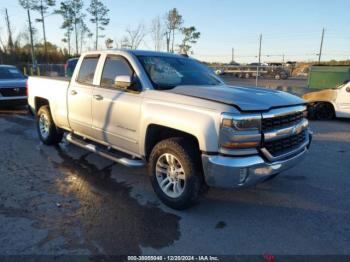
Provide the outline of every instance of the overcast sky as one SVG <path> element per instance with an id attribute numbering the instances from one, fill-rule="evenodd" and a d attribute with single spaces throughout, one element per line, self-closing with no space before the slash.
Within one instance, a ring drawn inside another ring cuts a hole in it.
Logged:
<path id="1" fill-rule="evenodd" d="M 316 60 L 316 55 L 319 51 L 322 27 L 325 27 L 324 53 L 323 60 L 338 59 L 350 59 L 350 1 L 346 0 L 310 0 L 306 1 L 298 0 L 291 1 L 263 0 L 237 1 L 229 0 L 123 0 L 103 0 L 110 10 L 111 21 L 104 34 L 108 37 L 115 40 L 122 38 L 126 28 L 135 26 L 142 22 L 149 28 L 151 20 L 158 15 L 163 16 L 169 9 L 176 7 L 183 16 L 185 26 L 195 26 L 201 33 L 201 37 L 193 49 L 195 57 L 208 61 L 230 61 L 232 46 L 235 50 L 235 60 L 239 62 L 252 62 L 257 60 L 259 34 L 263 34 L 262 49 L 262 61 L 282 61 L 283 53 L 286 60 Z M 0 0 L 0 30 L 2 37 L 6 36 L 6 30 L 3 10 L 7 8 L 15 34 L 26 29 L 26 13 L 18 4 L 18 0 Z M 47 18 L 47 39 L 59 46 L 65 46 L 62 42 L 64 31 L 59 28 L 63 21 L 60 16 L 52 15 Z M 141 47 L 143 49 L 153 49 L 153 44 L 151 38 L 147 37 Z M 38 31 L 38 40 L 42 40 L 41 24 L 36 24 Z M 90 0 L 85 0 L 85 9 L 89 4 Z M 104 48 L 103 41 L 101 39 L 101 48 Z M 176 37 L 180 41 L 180 34 Z M 34 18 L 38 15 L 33 13 Z"/>

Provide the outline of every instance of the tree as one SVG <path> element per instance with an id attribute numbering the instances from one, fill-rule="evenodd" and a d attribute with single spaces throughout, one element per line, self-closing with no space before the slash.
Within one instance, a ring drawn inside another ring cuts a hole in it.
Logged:
<path id="1" fill-rule="evenodd" d="M 28 21 L 30 37 L 31 53 L 32 60 L 32 64 L 34 65 L 36 64 L 35 53 L 33 38 L 33 34 L 34 30 L 32 26 L 31 19 L 30 11 L 33 7 L 34 6 L 34 2 L 31 0 L 19 0 L 19 4 L 25 9 L 27 10 Z"/>
<path id="2" fill-rule="evenodd" d="M 114 42 L 111 38 L 107 38 L 105 41 L 106 48 L 109 49 L 113 48 L 113 42 Z"/>
<path id="3" fill-rule="evenodd" d="M 71 0 L 66 0 L 60 3 L 60 9 L 56 10 L 55 9 L 55 14 L 58 14 L 62 16 L 63 20 L 63 22 L 61 26 L 61 29 L 65 29 L 66 30 L 65 34 L 65 38 L 64 38 L 61 40 L 65 43 L 67 43 L 68 49 L 68 53 L 70 56 L 71 52 L 71 36 L 73 29 L 73 12 L 71 4 Z"/>
<path id="4" fill-rule="evenodd" d="M 70 0 L 70 8 L 72 12 L 72 23 L 74 28 L 75 38 L 75 51 L 77 56 L 79 53 L 79 43 L 78 39 L 79 35 L 78 28 L 84 16 L 82 12 L 83 5 L 83 1 L 81 0 Z"/>
<path id="5" fill-rule="evenodd" d="M 126 29 L 127 35 L 124 37 L 123 42 L 124 44 L 122 45 L 130 47 L 132 49 L 137 49 L 143 40 L 146 35 L 145 30 L 145 28 L 143 24 L 139 24 L 136 28 L 130 28 Z"/>
<path id="6" fill-rule="evenodd" d="M 186 54 L 187 55 L 192 47 L 190 44 L 195 44 L 200 37 L 200 32 L 198 32 L 194 26 L 190 26 L 192 27 L 185 27 L 181 28 L 181 33 L 182 31 L 183 37 L 182 44 L 179 45 L 180 51 L 180 53 Z"/>
<path id="7" fill-rule="evenodd" d="M 47 42 L 45 26 L 45 16 L 47 13 L 49 8 L 55 6 L 55 0 L 34 0 L 33 3 L 32 9 L 40 13 L 40 17 L 42 18 L 36 19 L 36 21 L 42 23 L 43 36 L 44 40 L 44 47 L 46 60 L 47 64 L 49 62 L 47 46 Z"/>
<path id="8" fill-rule="evenodd" d="M 154 44 L 155 51 L 160 51 L 162 48 L 162 42 L 164 38 L 164 29 L 162 25 L 161 20 L 159 16 L 158 16 L 152 20 L 151 27 L 151 33 Z"/>
<path id="9" fill-rule="evenodd" d="M 8 47 L 11 53 L 13 53 L 14 49 L 14 46 L 12 32 L 12 28 L 10 23 L 10 19 L 9 18 L 7 9 L 5 7 L 5 18 L 7 27 L 8 35 Z"/>
<path id="10" fill-rule="evenodd" d="M 95 48 L 97 51 L 98 47 L 98 39 L 103 37 L 105 36 L 99 35 L 99 30 L 103 31 L 110 21 L 111 20 L 107 17 L 109 10 L 100 0 L 91 0 L 90 6 L 87 10 L 90 14 L 91 16 L 90 21 L 95 24 Z"/>
<path id="11" fill-rule="evenodd" d="M 82 18 L 79 24 L 78 28 L 80 35 L 80 48 L 81 52 L 82 52 L 85 41 L 86 36 L 89 37 L 93 34 L 91 32 L 90 30 L 85 22 L 85 16 L 82 16 Z"/>
<path id="12" fill-rule="evenodd" d="M 175 32 L 176 31 L 180 29 L 183 23 L 182 14 L 181 16 L 176 8 L 173 8 L 167 13 L 166 17 L 167 33 L 166 33 L 168 41 L 167 42 L 167 48 L 169 53 L 170 45 L 170 40 L 171 42 L 171 52 L 174 52 Z M 172 37 L 172 39 L 169 38 Z"/>

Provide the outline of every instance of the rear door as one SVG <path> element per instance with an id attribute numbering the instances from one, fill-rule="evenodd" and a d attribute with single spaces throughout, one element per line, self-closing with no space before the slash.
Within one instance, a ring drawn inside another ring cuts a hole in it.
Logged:
<path id="1" fill-rule="evenodd" d="M 83 59 L 79 68 L 78 74 L 73 76 L 76 79 L 72 79 L 71 84 L 69 88 L 67 96 L 68 102 L 68 116 L 71 129 L 75 132 L 81 135 L 89 136 L 93 135 L 92 128 L 92 121 L 91 104 L 93 88 L 93 83 L 95 75 L 96 68 L 98 63 L 99 57 L 98 55 L 86 55 Z"/>
<path id="2" fill-rule="evenodd" d="M 342 117 L 350 117 L 350 82 L 349 82 L 341 88 L 338 92 L 336 103 L 338 107 L 338 109 L 337 116 Z"/>
<path id="3" fill-rule="evenodd" d="M 111 146 L 129 153 L 138 155 L 139 151 L 138 143 L 140 119 L 140 111 L 142 100 L 142 92 L 140 92 L 117 88 L 114 83 L 116 76 L 127 75 L 132 77 L 136 80 L 137 89 L 142 90 L 141 86 L 132 67 L 125 57 L 118 55 L 107 55 L 104 62 L 99 86 L 96 86 L 93 91 L 92 110 L 92 124 L 95 131 L 99 136 L 99 140 Z"/>

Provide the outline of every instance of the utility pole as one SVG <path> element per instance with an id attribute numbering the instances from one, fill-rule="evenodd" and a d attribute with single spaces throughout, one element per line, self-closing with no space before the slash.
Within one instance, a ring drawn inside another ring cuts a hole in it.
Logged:
<path id="1" fill-rule="evenodd" d="M 12 32 L 9 18 L 7 8 L 5 8 L 5 17 L 7 26 L 8 34 L 8 45 L 10 49 L 11 53 L 13 50 L 14 46 L 12 36 Z"/>
<path id="2" fill-rule="evenodd" d="M 319 54 L 318 54 L 319 56 L 318 60 L 318 64 L 320 64 L 322 53 L 323 46 L 324 36 L 325 29 L 323 27 L 322 32 L 321 41 Z"/>
<path id="3" fill-rule="evenodd" d="M 230 61 L 234 62 L 234 48 L 232 48 L 232 60 Z"/>
<path id="4" fill-rule="evenodd" d="M 43 0 L 40 0 L 40 10 L 42 22 L 43 31 L 44 45 L 44 49 L 46 61 L 47 64 L 49 64 L 49 60 L 47 46 L 46 34 L 45 25 L 44 13 Z"/>
<path id="5" fill-rule="evenodd" d="M 259 69 L 259 68 L 261 61 L 261 52 L 262 38 L 262 34 L 260 34 L 259 41 L 259 49 L 258 62 L 256 76 L 256 86 L 258 86 Z"/>
<path id="6" fill-rule="evenodd" d="M 30 38 L 31 44 L 31 51 L 32 61 L 32 65 L 36 65 L 35 57 L 35 53 L 33 39 L 33 30 L 31 21 L 30 12 L 29 8 L 27 8 L 27 12 L 29 25 Z"/>

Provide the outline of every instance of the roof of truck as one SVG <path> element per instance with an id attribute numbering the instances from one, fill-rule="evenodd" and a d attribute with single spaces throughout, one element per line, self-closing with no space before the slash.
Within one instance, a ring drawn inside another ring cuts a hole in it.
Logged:
<path id="1" fill-rule="evenodd" d="M 93 51 L 89 51 L 84 54 L 94 54 L 109 53 L 109 54 L 114 52 L 123 52 L 132 54 L 138 56 L 161 56 L 180 57 L 185 57 L 181 55 L 173 53 L 165 52 L 160 52 L 144 50 L 140 50 L 122 49 L 107 49 L 109 50 Z"/>

